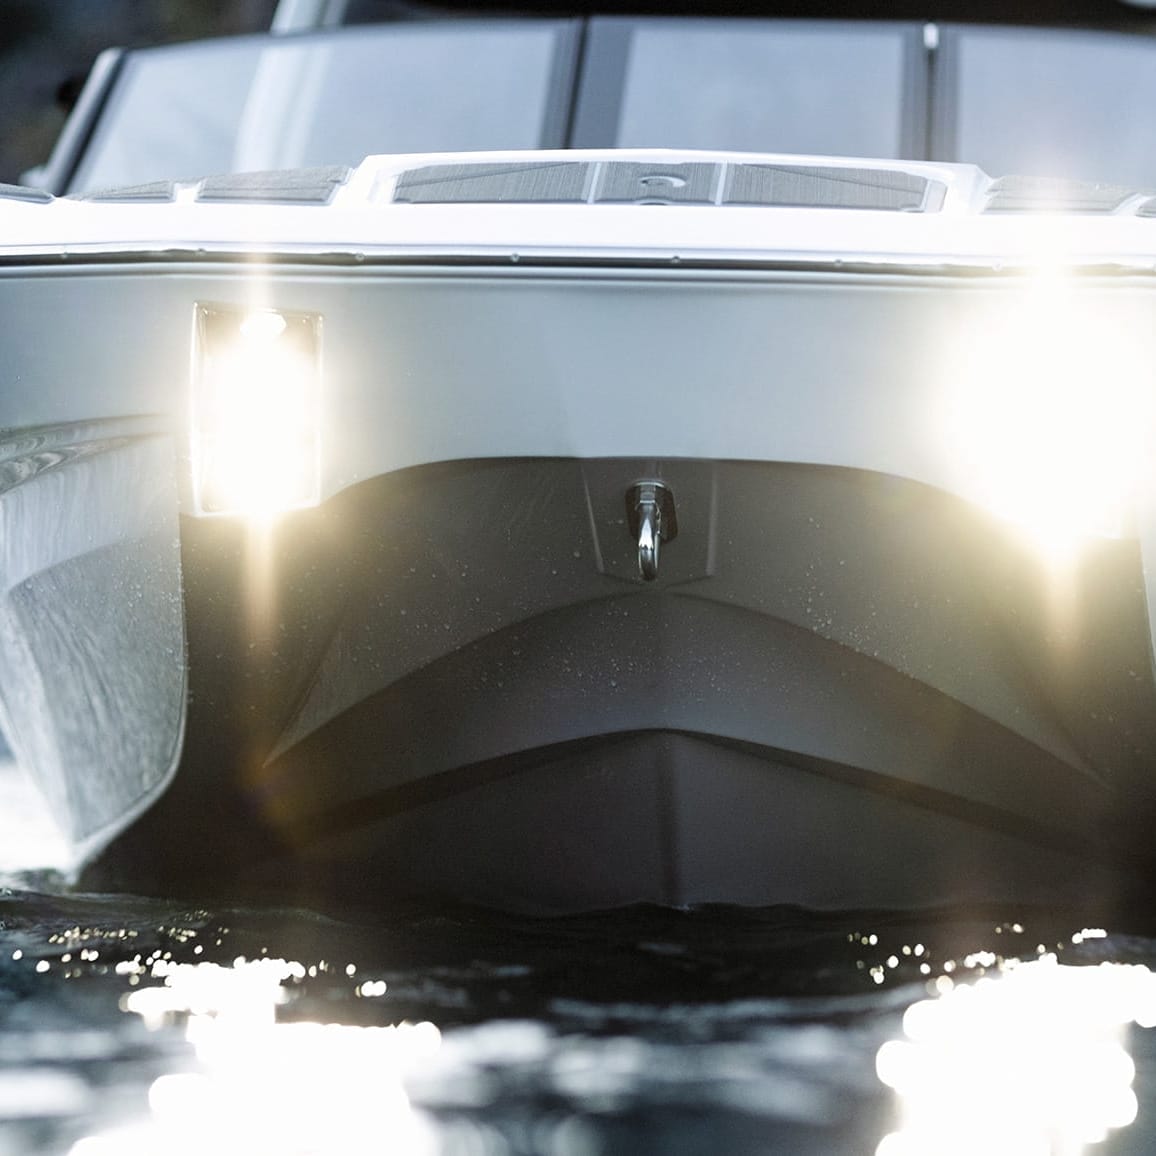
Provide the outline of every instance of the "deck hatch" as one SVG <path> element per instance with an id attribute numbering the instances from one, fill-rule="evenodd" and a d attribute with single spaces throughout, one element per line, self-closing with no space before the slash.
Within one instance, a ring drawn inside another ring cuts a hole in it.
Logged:
<path id="1" fill-rule="evenodd" d="M 54 198 L 52 194 L 42 189 L 25 186 L 0 183 L 0 198 L 37 203 L 50 203 Z"/>
<path id="2" fill-rule="evenodd" d="M 944 183 L 902 170 L 831 165 L 798 166 L 712 162 L 613 161 L 555 162 L 520 164 L 449 164 L 425 166 L 400 173 L 392 196 L 393 203 L 565 203 L 753 206 L 923 212 L 939 212 L 947 193 Z"/>
<path id="3" fill-rule="evenodd" d="M 868 168 L 838 168 L 830 166 L 789 166 L 744 164 L 730 166 L 723 195 L 723 204 L 907 211 L 937 210 L 942 203 L 944 191 L 941 183 L 900 171 Z"/>
<path id="4" fill-rule="evenodd" d="M 593 166 L 589 163 L 559 162 L 523 164 L 456 164 L 432 165 L 404 172 L 398 180 L 393 197 L 393 202 L 414 203 L 485 203 L 516 202 L 581 203 L 585 201 L 588 176 Z"/>
<path id="5" fill-rule="evenodd" d="M 593 200 L 604 203 L 645 203 L 714 204 L 720 165 L 699 163 L 669 164 L 612 162 L 602 166 Z"/>
<path id="6" fill-rule="evenodd" d="M 97 190 L 77 196 L 73 199 L 97 202 L 172 202 L 175 198 L 177 185 L 174 181 L 166 180 Z"/>
<path id="7" fill-rule="evenodd" d="M 324 166 L 326 167 L 228 174 L 208 177 L 203 180 L 196 199 L 202 202 L 281 202 L 315 204 L 325 204 L 330 201 L 336 189 L 348 179 L 353 170 L 344 166 Z"/>

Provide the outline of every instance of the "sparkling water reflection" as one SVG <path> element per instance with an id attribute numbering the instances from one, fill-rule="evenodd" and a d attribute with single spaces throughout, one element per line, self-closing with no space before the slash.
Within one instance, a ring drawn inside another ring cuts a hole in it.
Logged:
<path id="1" fill-rule="evenodd" d="M 958 987 L 946 976 L 937 983 L 938 997 L 913 1003 L 903 1015 L 904 1040 L 889 1041 L 877 1052 L 876 1065 L 880 1079 L 900 1095 L 902 1127 L 884 1138 L 875 1156 L 913 1156 L 930 1152 L 953 1154 L 996 1153 L 1074 1156 L 1136 1120 L 1138 1104 L 1132 1085 L 1137 1070 L 1128 1049 L 1128 1026 L 1133 1023 L 1149 1029 L 1156 1023 L 1156 976 L 1145 965 L 1102 963 L 1095 967 L 1064 967 L 1051 952 L 1031 962 L 1005 961 L 1001 975 Z"/>
<path id="2" fill-rule="evenodd" d="M 307 1154 L 373 1152 L 579 1156 L 603 1153 L 1046 1153 L 1052 1156 L 1153 1151 L 1151 1026 L 1156 1020 L 1156 941 L 1120 936 L 1037 912 L 1009 922 L 952 911 L 922 918 L 725 909 L 629 911 L 555 921 L 519 920 L 477 912 L 412 910 L 339 919 L 280 909 L 191 910 L 149 899 L 38 893 L 27 888 L 0 893 L 0 1156 L 178 1156 L 193 1152 Z"/>
<path id="3" fill-rule="evenodd" d="M 314 1152 L 356 1152 L 375 1138 L 385 1138 L 401 1152 L 436 1152 L 433 1129 L 413 1112 L 403 1086 L 405 1074 L 429 1058 L 438 1048 L 441 1033 L 430 1023 L 367 1027 L 306 1022 L 277 1023 L 276 1008 L 287 1001 L 286 980 L 302 980 L 307 973 L 302 963 L 268 958 L 250 961 L 238 957 L 230 968 L 211 963 L 185 964 L 158 959 L 147 969 L 138 960 L 129 974 L 163 980 L 163 986 L 139 987 L 122 998 L 121 1006 L 155 1028 L 173 1016 L 181 1018 L 200 1070 L 162 1075 L 149 1087 L 150 1122 L 131 1129 L 83 1139 L 72 1150 L 72 1156 L 101 1156 L 131 1152 L 200 1153 L 218 1146 L 223 1135 L 237 1151 Z M 364 995 L 364 982 L 354 992 Z"/>

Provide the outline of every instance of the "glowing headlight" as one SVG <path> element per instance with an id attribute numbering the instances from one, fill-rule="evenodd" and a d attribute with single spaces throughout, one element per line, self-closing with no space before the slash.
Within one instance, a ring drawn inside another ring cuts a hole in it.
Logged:
<path id="1" fill-rule="evenodd" d="M 319 315 L 197 304 L 194 323 L 191 446 L 195 505 L 201 513 L 242 513 L 262 516 L 319 502 L 319 447 L 320 321 Z"/>
<path id="2" fill-rule="evenodd" d="M 962 471 L 959 489 L 1019 526 L 1055 561 L 1072 556 L 1082 542 L 1092 537 L 1116 537 L 1130 533 L 1133 499 L 1147 482 L 1156 413 L 1156 386 L 1151 369 L 1151 327 L 1146 305 L 1080 291 L 1072 278 L 1042 276 L 983 313 L 971 315 L 972 325 L 947 352 L 947 405 L 943 417 L 951 458 Z"/>

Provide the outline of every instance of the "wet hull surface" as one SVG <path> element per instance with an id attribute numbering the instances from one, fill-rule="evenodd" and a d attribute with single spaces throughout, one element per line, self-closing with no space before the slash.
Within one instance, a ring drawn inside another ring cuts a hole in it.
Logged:
<path id="1" fill-rule="evenodd" d="M 293 901 L 431 895 L 543 914 L 645 902 L 914 907 L 965 901 L 1125 901 L 1146 883 L 1151 849 L 1143 828 L 1156 740 L 1144 604 L 1134 543 L 1105 542 L 1065 593 L 1076 612 L 1053 613 L 1046 573 L 998 524 L 938 491 L 859 471 L 749 463 L 623 461 L 457 462 L 373 480 L 263 532 L 231 521 L 182 520 L 181 566 L 189 676 L 183 750 L 173 785 L 87 872 L 85 885 L 162 892 L 240 886 Z M 678 501 L 679 536 L 665 545 L 657 579 L 643 582 L 622 499 L 645 471 L 661 475 Z M 1090 638 L 1111 663 L 1071 661 Z"/>

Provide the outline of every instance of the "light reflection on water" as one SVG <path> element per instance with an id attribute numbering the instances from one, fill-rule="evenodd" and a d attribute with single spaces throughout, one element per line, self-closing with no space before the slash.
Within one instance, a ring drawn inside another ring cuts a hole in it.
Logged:
<path id="1" fill-rule="evenodd" d="M 82 1139 L 71 1148 L 71 1156 L 128 1156 L 164 1153 L 170 1156 L 208 1152 L 342 1154 L 377 1149 L 386 1142 L 392 1150 L 417 1155 L 438 1151 L 434 1127 L 411 1107 L 403 1085 L 406 1072 L 425 1062 L 440 1047 L 440 1031 L 429 1022 L 381 1027 L 276 1021 L 276 1008 L 287 1001 L 284 981 L 305 975 L 302 964 L 267 958 L 253 961 L 237 959 L 231 968 L 215 964 L 172 964 L 162 960 L 137 973 L 163 979 L 163 986 L 139 987 L 122 998 L 122 1007 L 156 1028 L 172 1017 L 180 1017 L 197 1062 L 195 1070 L 161 1075 L 152 1082 L 148 1095 L 150 1118 Z"/>
<path id="2" fill-rule="evenodd" d="M 691 1153 L 898 1154 L 1006 1153 L 1074 1156 L 1108 1133 L 1102 1152 L 1150 1152 L 1151 1041 L 1129 1025 L 1156 1023 L 1156 943 L 1053 924 L 839 917 L 782 910 L 635 911 L 568 921 L 522 922 L 438 911 L 349 924 L 292 911 L 252 908 L 214 913 L 131 897 L 60 897 L 0 892 L 0 1156 L 166 1156 L 390 1152 L 455 1156 L 588 1156 Z M 1137 1076 L 1129 1047 L 1149 1066 Z"/>
<path id="3" fill-rule="evenodd" d="M 172 963 L 163 959 L 118 967 L 118 974 L 162 980 L 162 986 L 138 987 L 121 998 L 121 1007 L 155 1029 L 179 1017 L 199 1067 L 193 1071 L 160 1075 L 149 1088 L 150 1119 L 80 1140 L 69 1156 L 130 1156 L 135 1153 L 198 1154 L 212 1148 L 238 1152 L 353 1153 L 378 1141 L 415 1156 L 442 1151 L 435 1123 L 410 1104 L 406 1081 L 429 1082 L 443 1039 L 432 1022 L 374 1027 L 309 1022 L 277 1023 L 276 1009 L 287 1002 L 286 981 L 304 979 L 307 968 L 295 960 L 238 958 L 232 965 Z M 997 974 L 959 985 L 943 974 L 935 981 L 936 996 L 910 1004 L 903 1016 L 904 1039 L 888 1040 L 876 1053 L 877 1076 L 900 1097 L 900 1128 L 881 1139 L 875 1156 L 975 1155 L 1076 1156 L 1136 1119 L 1135 1066 L 1127 1049 L 1127 1025 L 1156 1026 L 1156 976 L 1144 965 L 1061 966 L 1049 952 L 1033 961 L 1002 960 Z M 559 1061 L 552 1056 L 548 1032 L 531 1024 L 509 1023 L 482 1043 L 496 1062 L 554 1063 L 563 1084 L 613 1104 L 656 1057 L 655 1049 L 620 1037 Z M 812 1089 L 788 1087 L 788 1096 L 771 1095 L 762 1107 L 790 1115 L 792 1096 L 815 1101 Z M 385 995 L 386 982 L 366 979 L 354 989 L 363 998 Z M 757 1111 L 770 1089 L 754 1087 L 745 1108 Z M 984 951 L 962 961 L 971 968 L 996 962 Z M 813 1046 L 832 1051 L 821 1030 L 811 1032 Z M 805 1104 L 804 1115 L 828 1107 L 820 1101 Z M 742 1102 L 741 1080 L 731 1089 L 735 1106 Z"/>
<path id="4" fill-rule="evenodd" d="M 1156 1025 L 1156 976 L 1146 965 L 1103 962 L 1094 967 L 1061 966 L 1052 952 L 1031 961 L 1005 960 L 998 974 L 958 986 L 947 975 L 937 979 L 935 997 L 913 1003 L 903 1015 L 903 1039 L 890 1040 L 877 1051 L 876 1067 L 879 1078 L 898 1094 L 900 1127 L 880 1141 L 875 1156 L 921 1156 L 932 1152 L 946 1156 L 1077 1156 L 1135 1121 L 1139 1105 L 1132 1085 L 1137 1070 L 1128 1049 L 1130 1024 L 1146 1028 Z M 1073 937 L 1074 943 L 1092 935 L 1085 931 Z"/>

